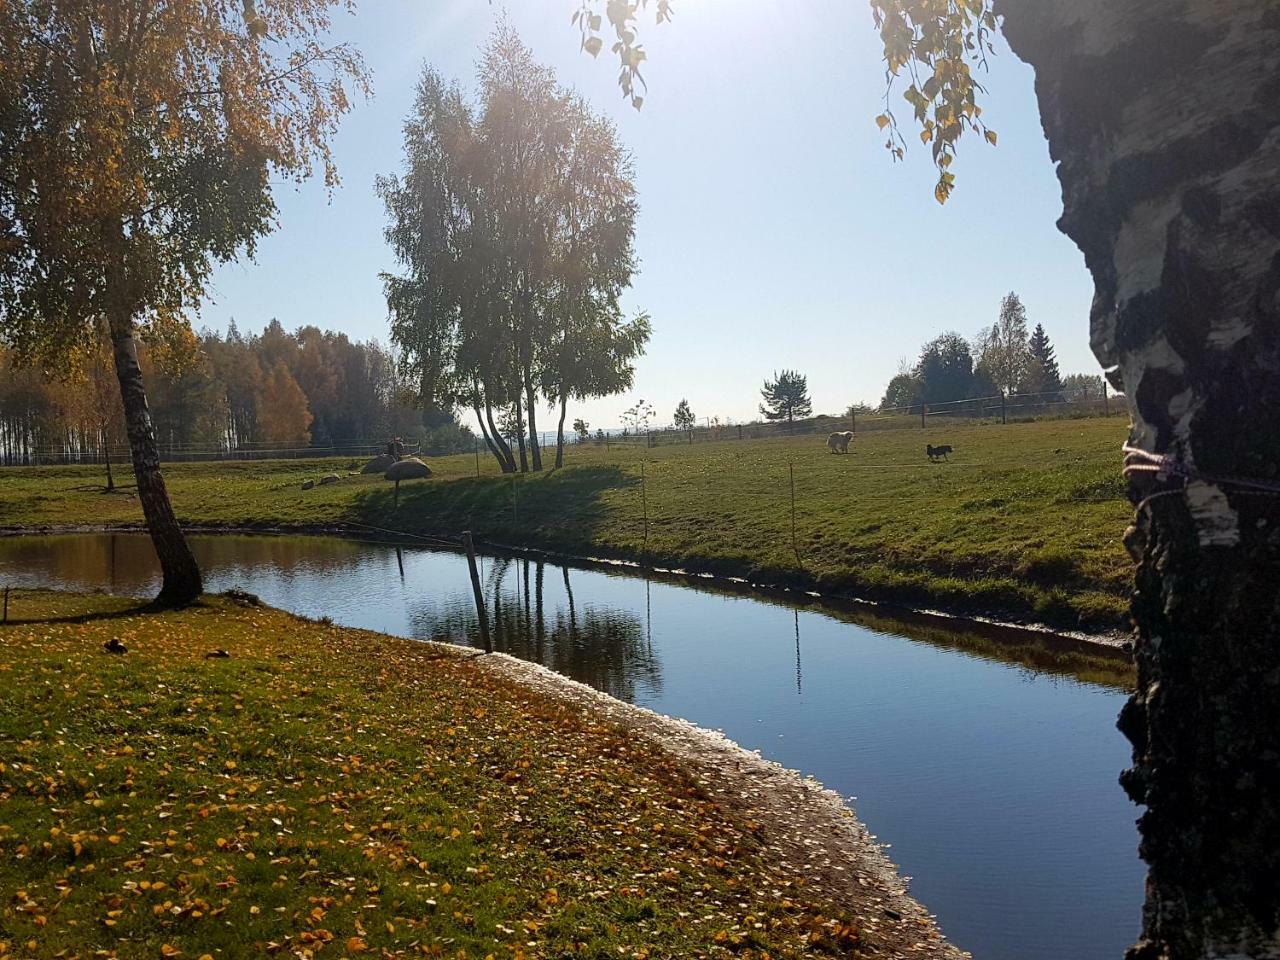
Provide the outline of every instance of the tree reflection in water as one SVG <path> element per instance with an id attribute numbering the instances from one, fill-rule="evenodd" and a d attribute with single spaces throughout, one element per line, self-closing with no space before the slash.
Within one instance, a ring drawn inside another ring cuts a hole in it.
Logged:
<path id="1" fill-rule="evenodd" d="M 563 596 L 549 595 L 545 562 L 491 556 L 481 579 L 491 618 L 491 632 L 495 650 L 533 661 L 625 701 L 634 702 L 640 693 L 647 698 L 661 694 L 661 665 L 654 655 L 646 624 L 633 612 L 590 603 L 579 608 L 573 593 L 570 568 L 560 566 Z M 417 605 L 411 613 L 414 635 L 425 639 L 452 640 L 463 636 L 471 646 L 481 646 L 474 608 L 461 597 L 448 601 L 437 596 L 434 602 Z"/>

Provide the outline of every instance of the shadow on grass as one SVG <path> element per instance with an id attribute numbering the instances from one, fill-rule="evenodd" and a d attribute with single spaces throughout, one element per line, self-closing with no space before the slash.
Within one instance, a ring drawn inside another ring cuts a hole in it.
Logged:
<path id="1" fill-rule="evenodd" d="M 539 544 L 555 546 L 590 544 L 594 532 L 609 519 L 602 498 L 607 493 L 639 486 L 639 478 L 614 465 L 592 465 L 525 474 L 460 479 L 443 482 L 402 482 L 397 506 L 394 484 L 388 483 L 358 493 L 347 516 L 350 520 L 410 533 L 455 535 L 469 529 L 479 537 L 521 539 L 537 531 Z"/>
<path id="2" fill-rule="evenodd" d="M 82 595 L 53 590 L 19 588 L 10 591 L 7 618 L 0 623 L 0 629 L 6 626 L 27 626 L 35 624 L 82 624 L 128 618 L 151 613 L 163 612 L 166 608 L 156 605 L 154 601 L 139 598 L 119 597 L 102 594 Z M 66 599 L 70 596 L 98 606 L 80 613 L 47 615 L 41 611 L 65 608 Z M 30 609 L 35 606 L 34 616 Z"/>

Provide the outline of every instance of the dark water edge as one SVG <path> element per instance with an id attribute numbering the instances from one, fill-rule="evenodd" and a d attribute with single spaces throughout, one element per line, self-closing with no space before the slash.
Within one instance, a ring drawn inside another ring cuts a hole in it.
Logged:
<path id="1" fill-rule="evenodd" d="M 856 799 L 856 811 L 913 881 L 911 892 L 939 917 L 947 936 L 980 959 L 1118 957 L 1137 931 L 1142 871 L 1136 857 L 1135 809 L 1126 802 L 1114 778 L 1127 761 L 1127 748 L 1113 725 L 1130 671 L 1124 655 L 1069 639 L 928 617 L 890 618 L 877 608 L 819 602 L 800 594 L 772 594 L 675 575 L 654 578 L 631 569 L 585 569 L 526 557 L 490 556 L 481 560 L 497 646 L 632 702 L 715 729 Z M 213 590 L 237 587 L 293 612 L 420 639 L 478 642 L 465 563 L 456 553 L 321 537 L 196 536 L 193 543 Z M 0 538 L 0 583 L 146 594 L 156 586 L 154 558 L 147 538 L 132 533 Z"/>

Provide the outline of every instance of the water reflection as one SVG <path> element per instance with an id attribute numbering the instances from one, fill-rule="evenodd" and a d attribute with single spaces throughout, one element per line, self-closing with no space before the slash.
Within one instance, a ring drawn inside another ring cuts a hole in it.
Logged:
<path id="1" fill-rule="evenodd" d="M 811 603 L 809 598 L 744 592 L 667 578 L 492 556 L 480 558 L 481 584 L 496 649 L 532 660 L 629 701 L 715 729 L 772 759 L 815 776 L 843 795 L 858 794 L 857 812 L 914 880 L 912 889 L 955 941 L 985 960 L 1087 960 L 1120 955 L 1136 934 L 1142 881 L 1131 807 L 1115 783 L 1129 750 L 1113 726 L 1130 666 L 1121 659 L 1077 644 L 925 617 L 891 618 L 866 607 Z M 296 613 L 402 636 L 481 644 L 466 559 L 448 552 L 319 538 L 195 537 L 192 542 L 211 590 L 243 589 Z M 157 581 L 150 543 L 137 534 L 0 539 L 0 584 L 108 588 L 135 594 L 151 592 Z"/>
<path id="2" fill-rule="evenodd" d="M 660 695 L 662 688 L 661 669 L 647 634 L 648 624 L 630 610 L 588 603 L 580 608 L 574 596 L 571 567 L 508 557 L 489 558 L 482 564 L 481 583 L 490 618 L 491 637 L 495 650 L 537 663 L 631 703 Z M 410 609 L 411 634 L 417 638 L 456 642 L 460 639 L 478 648 L 482 645 L 475 609 L 469 594 L 459 592 L 413 602 Z"/>

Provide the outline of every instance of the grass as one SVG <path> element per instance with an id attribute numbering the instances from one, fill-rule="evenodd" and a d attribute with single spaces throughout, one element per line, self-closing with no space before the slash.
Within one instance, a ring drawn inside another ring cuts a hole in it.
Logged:
<path id="1" fill-rule="evenodd" d="M 843 905 L 833 906 L 758 840 L 760 827 L 709 794 L 679 760 L 591 715 L 501 677 L 466 657 L 434 647 L 299 619 L 236 596 L 212 597 L 185 611 L 150 611 L 127 598 L 22 591 L 0 640 L 0 957 L 226 958 L 250 955 L 492 958 L 548 957 L 858 956 L 887 947 Z M 117 655 L 103 650 L 114 639 L 128 648 Z"/>
<path id="2" fill-rule="evenodd" d="M 627 559 L 888 601 L 1074 628 L 1105 630 L 1122 626 L 1131 574 L 1120 537 L 1130 515 L 1120 476 L 1118 450 L 1127 428 L 1113 418 L 998 424 L 930 425 L 929 430 L 883 430 L 859 435 L 849 456 L 829 455 L 815 436 L 640 448 L 571 448 L 567 468 L 513 479 L 496 475 L 492 460 L 481 462 L 481 477 L 471 456 L 433 459 L 434 478 L 403 486 L 395 508 L 391 485 L 377 477 L 346 476 L 341 482 L 303 493 L 300 482 L 337 467 L 344 473 L 358 466 L 348 461 L 175 464 L 165 468 L 177 513 L 188 524 L 297 527 L 350 521 L 419 533 L 455 534 L 466 527 L 494 542 Z M 130 494 L 101 494 L 99 470 L 74 467 L 1 470 L 0 526 L 28 528 L 69 523 L 138 523 L 140 510 Z M 924 443 L 949 443 L 956 449 L 949 463 L 929 463 Z M 796 550 L 791 539 L 790 474 L 795 474 Z"/>

